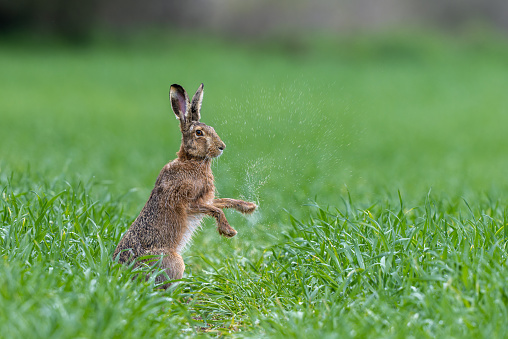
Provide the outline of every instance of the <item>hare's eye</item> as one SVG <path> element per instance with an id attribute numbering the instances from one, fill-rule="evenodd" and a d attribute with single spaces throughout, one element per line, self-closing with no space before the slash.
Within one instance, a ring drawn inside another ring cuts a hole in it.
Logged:
<path id="1" fill-rule="evenodd" d="M 203 131 L 201 130 L 196 130 L 195 134 L 197 135 L 195 136 L 203 136 Z"/>

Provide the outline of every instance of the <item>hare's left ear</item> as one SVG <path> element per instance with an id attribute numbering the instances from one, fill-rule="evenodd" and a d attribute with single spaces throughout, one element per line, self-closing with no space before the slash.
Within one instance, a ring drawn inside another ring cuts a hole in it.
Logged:
<path id="1" fill-rule="evenodd" d="M 203 88 L 204 86 L 202 82 L 192 99 L 190 112 L 189 121 L 194 121 L 199 122 L 200 118 L 200 112 L 203 96 Z"/>
<path id="2" fill-rule="evenodd" d="M 169 94 L 172 108 L 176 116 L 180 121 L 182 125 L 186 122 L 186 117 L 189 106 L 189 100 L 186 91 L 180 85 L 174 84 L 170 88 L 170 92 Z"/>

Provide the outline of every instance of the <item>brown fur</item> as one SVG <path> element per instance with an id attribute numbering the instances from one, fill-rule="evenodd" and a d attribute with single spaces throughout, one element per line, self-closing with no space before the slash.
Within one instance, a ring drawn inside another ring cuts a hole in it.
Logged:
<path id="1" fill-rule="evenodd" d="M 210 216 L 216 219 L 219 234 L 229 238 L 235 236 L 238 232 L 230 226 L 222 209 L 233 208 L 242 213 L 252 213 L 257 207 L 255 203 L 232 199 L 215 199 L 214 178 L 211 169 L 211 159 L 221 155 L 225 145 L 212 127 L 199 122 L 201 103 L 203 95 L 203 83 L 190 102 L 184 89 L 178 85 L 172 85 L 170 89 L 170 97 L 173 110 L 179 120 L 182 134 L 182 143 L 176 159 L 165 165 L 159 175 L 149 198 L 139 215 L 120 241 L 113 255 L 121 263 L 128 263 L 140 257 L 151 255 L 162 256 L 159 264 L 165 271 L 169 279 L 181 279 L 185 268 L 181 254 L 203 216 Z M 158 276 L 156 281 L 163 282 L 166 277 Z M 166 283 L 163 288 L 169 287 Z"/>

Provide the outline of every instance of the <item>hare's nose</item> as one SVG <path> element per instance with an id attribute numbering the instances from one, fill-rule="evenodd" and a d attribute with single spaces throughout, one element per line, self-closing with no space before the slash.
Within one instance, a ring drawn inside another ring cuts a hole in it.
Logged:
<path id="1" fill-rule="evenodd" d="M 223 143 L 217 148 L 222 151 L 225 149 L 226 145 Z"/>

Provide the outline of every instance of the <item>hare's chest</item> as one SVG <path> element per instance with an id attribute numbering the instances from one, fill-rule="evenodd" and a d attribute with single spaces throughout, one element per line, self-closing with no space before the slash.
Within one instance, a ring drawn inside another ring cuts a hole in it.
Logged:
<path id="1" fill-rule="evenodd" d="M 215 187 L 213 183 L 214 182 L 209 182 L 204 180 L 198 184 L 199 190 L 198 188 L 195 192 L 194 200 L 199 204 L 212 204 L 215 196 Z"/>

